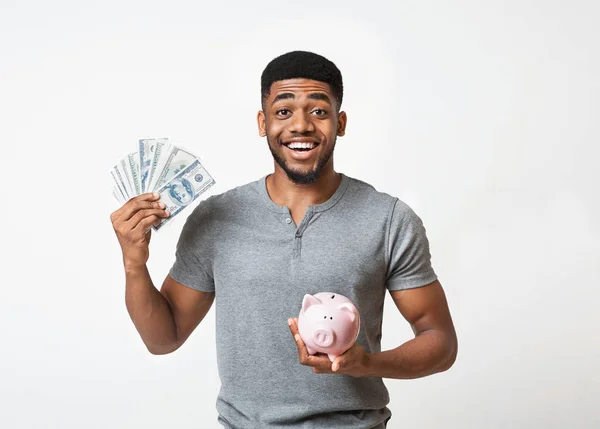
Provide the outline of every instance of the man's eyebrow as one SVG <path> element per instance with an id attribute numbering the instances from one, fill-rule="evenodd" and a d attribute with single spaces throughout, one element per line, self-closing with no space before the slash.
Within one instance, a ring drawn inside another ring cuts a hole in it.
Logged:
<path id="1" fill-rule="evenodd" d="M 312 93 L 310 94 L 309 94 L 308 98 L 311 99 L 321 100 L 331 104 L 331 101 L 328 96 L 324 93 Z"/>
<path id="2" fill-rule="evenodd" d="M 316 93 L 312 93 L 308 95 L 308 99 L 321 100 L 327 102 L 327 103 L 331 104 L 331 101 L 329 97 L 324 93 L 318 92 Z M 295 95 L 292 93 L 280 93 L 273 99 L 272 104 L 274 104 L 279 101 L 281 100 L 290 99 L 294 99 Z"/>
<path id="3" fill-rule="evenodd" d="M 272 104 L 274 104 L 278 101 L 286 99 L 294 99 L 295 97 L 296 96 L 292 93 L 281 93 L 277 95 L 272 102 Z"/>

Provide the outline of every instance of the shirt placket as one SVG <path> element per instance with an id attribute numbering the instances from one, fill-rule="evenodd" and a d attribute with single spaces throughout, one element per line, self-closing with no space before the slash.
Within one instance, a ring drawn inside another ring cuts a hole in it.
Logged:
<path id="1" fill-rule="evenodd" d="M 302 240 L 303 234 L 307 227 L 313 215 L 312 207 L 308 207 L 304 217 L 299 226 L 297 227 L 294 225 L 288 208 L 288 216 L 285 221 L 289 225 L 291 230 L 294 234 L 292 249 L 292 259 L 301 259 L 302 244 Z"/>

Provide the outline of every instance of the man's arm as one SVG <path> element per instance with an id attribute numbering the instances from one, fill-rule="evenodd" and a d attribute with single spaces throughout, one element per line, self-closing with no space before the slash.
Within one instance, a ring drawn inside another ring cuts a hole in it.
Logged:
<path id="1" fill-rule="evenodd" d="M 307 349 L 298 332 L 297 319 L 288 319 L 290 330 L 295 339 L 299 354 L 299 361 L 302 365 L 311 366 L 315 373 L 333 373 L 346 374 L 356 377 L 375 377 L 405 379 L 422 377 L 447 370 L 453 365 L 457 354 L 457 339 L 444 292 L 439 282 L 436 281 L 428 285 L 417 288 L 391 292 L 391 296 L 404 317 L 411 325 L 415 334 L 415 338 L 392 350 L 376 353 L 366 353 L 363 347 L 357 343 L 332 362 L 324 354 L 309 355 Z"/>
<path id="2" fill-rule="evenodd" d="M 194 290 L 177 282 L 169 276 L 167 276 L 159 293 L 152 282 L 145 266 L 137 270 L 126 272 L 126 303 L 129 314 L 145 345 L 152 354 L 168 354 L 178 349 L 187 339 L 207 314 L 214 300 L 215 294 Z"/>
<path id="3" fill-rule="evenodd" d="M 159 201 L 160 196 L 156 193 L 146 193 L 131 199 L 111 215 L 111 221 L 122 250 L 126 279 L 126 306 L 132 320 L 148 350 L 154 354 L 164 354 L 172 352 L 182 345 L 209 310 L 214 299 L 214 293 L 201 292 L 187 287 L 167 276 L 160 292 L 154 287 L 146 266 L 149 255 L 149 243 L 151 236 L 150 226 L 171 215 L 165 209 L 165 204 Z"/>
<path id="4" fill-rule="evenodd" d="M 415 334 L 415 338 L 391 350 L 367 355 L 363 376 L 369 376 L 402 379 L 409 379 L 422 377 L 447 370 L 452 366 L 457 356 L 458 344 L 457 337 L 443 289 L 438 280 L 428 285 L 417 288 L 390 292 L 393 299 L 398 309 L 406 320 L 410 323 Z"/>

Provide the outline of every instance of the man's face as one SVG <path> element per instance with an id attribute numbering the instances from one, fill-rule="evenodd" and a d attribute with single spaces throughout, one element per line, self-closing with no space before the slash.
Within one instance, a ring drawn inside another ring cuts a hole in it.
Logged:
<path id="1" fill-rule="evenodd" d="M 268 145 L 277 164 L 295 184 L 313 184 L 325 169 L 333 171 L 332 157 L 337 136 L 344 136 L 347 115 L 343 112 L 337 113 L 338 106 L 331 90 L 327 83 L 306 79 L 291 79 L 272 83 L 269 97 L 264 101 L 263 110 L 258 113 L 259 135 L 267 137 Z"/>

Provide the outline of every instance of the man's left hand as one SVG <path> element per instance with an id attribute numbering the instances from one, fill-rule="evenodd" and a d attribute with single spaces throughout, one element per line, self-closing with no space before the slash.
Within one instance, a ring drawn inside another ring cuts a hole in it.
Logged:
<path id="1" fill-rule="evenodd" d="M 369 355 L 362 346 L 356 343 L 344 353 L 331 362 L 326 354 L 318 353 L 314 355 L 310 355 L 298 331 L 297 318 L 291 319 L 288 319 L 289 327 L 298 348 L 299 360 L 300 364 L 312 367 L 314 373 L 321 374 L 333 374 L 333 373 L 350 375 L 354 377 L 362 377 L 367 375 L 367 371 L 369 359 Z"/>

